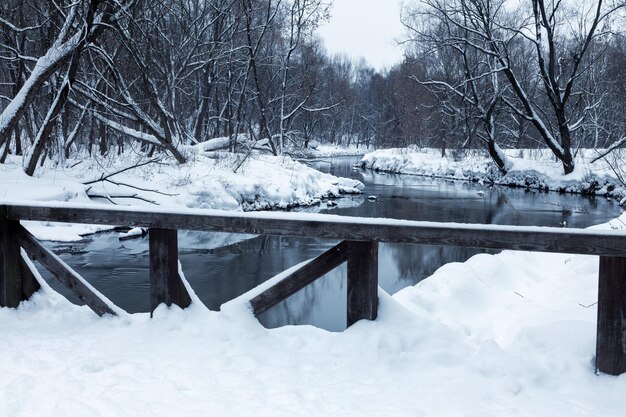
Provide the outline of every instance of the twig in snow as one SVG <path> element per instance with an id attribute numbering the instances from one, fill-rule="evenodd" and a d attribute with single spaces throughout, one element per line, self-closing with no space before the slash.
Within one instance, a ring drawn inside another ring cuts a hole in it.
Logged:
<path id="1" fill-rule="evenodd" d="M 139 191 L 143 191 L 150 192 L 166 196 L 174 197 L 172 196 L 177 196 L 180 194 L 174 194 L 166 193 L 159 191 L 151 189 L 142 188 L 137 186 L 125 183 L 113 181 L 113 180 L 106 178 L 102 180 L 104 182 L 108 182 L 115 185 L 119 186 L 123 186 L 139 190 Z"/>
<path id="2" fill-rule="evenodd" d="M 122 169 L 112 173 L 105 175 L 101 174 L 100 178 L 93 180 L 83 182 L 83 185 L 87 185 L 106 180 L 114 176 L 129 170 L 150 164 L 151 163 L 159 162 L 161 158 L 154 158 L 147 161 L 142 162 L 132 166 L 126 167 Z"/>
<path id="3" fill-rule="evenodd" d="M 587 305 L 583 305 L 582 303 L 578 303 L 581 307 L 585 308 L 589 308 L 599 303 L 595 302 L 594 303 Z"/>
<path id="4" fill-rule="evenodd" d="M 88 197 L 91 198 L 100 198 L 108 200 L 108 201 L 114 205 L 117 205 L 117 203 L 110 198 L 110 197 L 102 195 L 89 195 L 88 193 Z"/>
<path id="5" fill-rule="evenodd" d="M 143 201 L 151 204 L 158 205 L 160 204 L 155 201 L 151 200 L 142 197 L 136 194 L 130 195 L 108 195 L 91 194 L 87 194 L 89 198 L 100 198 L 105 199 L 113 203 L 113 204 L 117 204 L 111 199 L 123 199 L 121 198 L 130 199 L 135 199 Z"/>

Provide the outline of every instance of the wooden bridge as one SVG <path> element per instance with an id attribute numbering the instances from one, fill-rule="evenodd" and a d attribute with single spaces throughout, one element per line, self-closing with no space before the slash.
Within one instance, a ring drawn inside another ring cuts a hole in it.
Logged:
<path id="1" fill-rule="evenodd" d="M 347 326 L 361 319 L 376 320 L 378 303 L 378 242 L 404 243 L 595 255 L 599 255 L 599 277 L 596 367 L 598 371 L 615 375 L 626 372 L 626 230 L 593 230 L 422 222 L 387 219 L 376 219 L 300 213 L 268 212 L 243 213 L 212 210 L 196 210 L 174 211 L 103 206 L 0 204 L 0 307 L 16 307 L 38 290 L 39 285 L 32 272 L 29 257 L 36 260 L 71 290 L 97 314 L 117 314 L 119 310 L 23 227 L 19 221 L 26 220 L 138 227 L 149 228 L 150 274 L 150 303 L 152 312 L 161 303 L 176 304 L 184 308 L 190 304 L 190 297 L 178 274 L 178 255 L 177 230 L 212 231 L 267 235 L 333 239 L 341 242 L 250 300 L 255 315 L 260 314 L 314 281 L 344 262 L 348 264 Z"/>

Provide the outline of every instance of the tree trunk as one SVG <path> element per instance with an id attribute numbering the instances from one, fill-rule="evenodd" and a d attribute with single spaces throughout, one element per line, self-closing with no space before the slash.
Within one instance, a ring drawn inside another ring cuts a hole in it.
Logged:
<path id="1" fill-rule="evenodd" d="M 497 145 L 494 141 L 488 141 L 488 151 L 491 157 L 496 164 L 498 168 L 503 175 L 507 174 L 508 168 L 504 156 L 501 151 Z"/>
<path id="2" fill-rule="evenodd" d="M 9 136 L 7 140 L 4 143 L 4 149 L 3 147 L 2 152 L 0 155 L 0 164 L 4 164 L 8 155 L 10 147 L 11 137 Z M 0 143 L 0 149 L 2 145 L 2 144 L 1 140 Z"/>
<path id="3" fill-rule="evenodd" d="M 560 140 L 563 151 L 562 157 L 560 158 L 563 166 L 564 172 L 566 175 L 571 173 L 574 171 L 575 165 L 574 159 L 571 150 L 571 132 L 568 125 L 564 110 L 561 110 L 557 116 L 559 127 Z"/>
<path id="4" fill-rule="evenodd" d="M 100 121 L 99 125 L 98 134 L 99 153 L 101 156 L 105 156 L 107 154 L 108 150 L 106 136 L 106 125 Z"/>
<path id="5" fill-rule="evenodd" d="M 62 85 L 54 100 L 40 129 L 28 157 L 27 165 L 24 172 L 29 176 L 33 175 L 37 166 L 37 162 L 41 156 L 51 134 L 55 123 L 66 103 L 69 93 L 77 72 L 81 54 L 81 48 L 77 47 L 71 59 L 71 63 Z"/>

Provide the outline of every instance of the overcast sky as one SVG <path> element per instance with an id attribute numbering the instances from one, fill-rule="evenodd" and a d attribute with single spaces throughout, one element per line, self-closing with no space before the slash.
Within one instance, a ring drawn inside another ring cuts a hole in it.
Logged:
<path id="1" fill-rule="evenodd" d="M 334 0 L 331 12 L 331 20 L 320 27 L 319 32 L 325 42 L 327 48 L 330 53 L 344 53 L 354 58 L 363 57 L 374 67 L 378 69 L 388 67 L 402 60 L 402 49 L 394 44 L 394 40 L 402 36 L 403 30 L 400 20 L 400 0 Z"/>

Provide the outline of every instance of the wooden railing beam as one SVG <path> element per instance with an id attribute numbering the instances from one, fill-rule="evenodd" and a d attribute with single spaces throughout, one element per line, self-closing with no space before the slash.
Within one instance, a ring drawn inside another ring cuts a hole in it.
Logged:
<path id="1" fill-rule="evenodd" d="M 625 256 L 626 234 L 622 231 L 614 231 L 492 225 L 479 225 L 349 217 L 345 216 L 319 215 L 313 216 L 303 213 L 243 213 L 213 210 L 159 211 L 142 208 L 142 210 L 105 206 L 90 208 L 68 205 L 47 207 L 7 204 L 8 218 L 16 220 L 33 220 L 171 229 L 209 231 L 334 239 L 338 240 L 387 242 L 466 247 L 501 250 L 505 249 L 610 256 Z"/>

